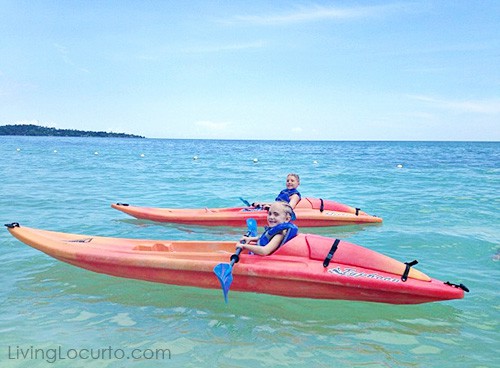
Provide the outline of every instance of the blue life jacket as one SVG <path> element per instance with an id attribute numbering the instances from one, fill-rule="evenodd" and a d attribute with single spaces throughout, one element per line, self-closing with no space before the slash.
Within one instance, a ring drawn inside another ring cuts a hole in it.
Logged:
<path id="1" fill-rule="evenodd" d="M 299 197 L 300 200 L 301 196 L 297 189 L 293 188 L 295 189 L 286 189 L 282 190 L 276 198 L 275 201 L 281 201 L 289 203 L 290 201 L 290 197 L 295 194 L 297 194 Z"/>
<path id="2" fill-rule="evenodd" d="M 281 233 L 286 230 L 284 237 L 279 247 L 280 247 L 284 244 L 289 240 L 290 240 L 296 236 L 298 232 L 298 227 L 292 223 L 286 222 L 277 225 L 273 227 L 265 227 L 265 230 L 260 237 L 257 243 L 259 246 L 263 246 L 267 245 L 270 241 L 276 234 Z"/>

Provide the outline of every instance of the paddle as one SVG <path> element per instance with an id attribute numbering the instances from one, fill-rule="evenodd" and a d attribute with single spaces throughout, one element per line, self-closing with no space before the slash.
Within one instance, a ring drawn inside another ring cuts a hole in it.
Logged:
<path id="1" fill-rule="evenodd" d="M 230 286 L 233 280 L 232 269 L 234 264 L 239 261 L 239 255 L 243 249 L 239 246 L 235 253 L 236 254 L 231 255 L 229 264 L 225 263 L 220 263 L 214 267 L 214 272 L 220 282 L 223 292 L 226 304 L 228 301 L 228 294 Z M 246 220 L 248 231 L 246 236 L 257 236 L 257 223 L 255 219 L 250 218 Z M 243 244 L 243 241 L 239 242 Z"/>
<path id="2" fill-rule="evenodd" d="M 248 207 L 253 207 L 254 210 L 262 210 L 263 208 L 260 204 L 256 204 L 254 203 L 250 204 L 248 201 L 241 197 L 238 198 Z M 252 211 L 252 209 L 245 209 L 245 211 Z"/>
<path id="3" fill-rule="evenodd" d="M 248 207 L 252 207 L 252 205 L 246 200 L 241 197 L 238 198 Z"/>

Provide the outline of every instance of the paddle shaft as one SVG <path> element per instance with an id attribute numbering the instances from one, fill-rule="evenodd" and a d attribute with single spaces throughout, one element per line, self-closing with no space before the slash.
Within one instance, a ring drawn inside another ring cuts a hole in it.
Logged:
<path id="1" fill-rule="evenodd" d="M 255 220 L 256 219 L 250 218 L 245 222 L 247 222 L 248 232 L 244 235 L 248 237 L 251 236 L 256 236 L 257 232 L 257 224 Z M 238 247 L 235 253 L 230 258 L 231 262 L 230 263 L 230 269 L 232 269 L 232 266 L 239 261 L 239 256 L 243 249 L 244 248 Z M 247 243 L 243 240 L 240 240 L 240 244 L 244 244 Z"/>
<path id="2" fill-rule="evenodd" d="M 243 249 L 244 248 L 238 247 L 236 251 L 232 256 L 231 254 L 230 260 L 231 260 L 230 264 L 230 268 L 232 268 L 235 263 L 239 262 L 239 256 Z M 242 241 L 239 242 L 242 244 L 244 244 L 244 242 Z"/>

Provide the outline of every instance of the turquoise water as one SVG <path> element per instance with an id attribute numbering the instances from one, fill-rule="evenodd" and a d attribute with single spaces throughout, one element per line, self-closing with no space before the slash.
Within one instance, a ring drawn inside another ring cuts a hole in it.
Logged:
<path id="1" fill-rule="evenodd" d="M 148 283 L 97 274 L 61 263 L 13 239 L 6 230 L 0 232 L 1 285 L 0 294 L 0 361 L 2 367 L 215 367 L 458 367 L 493 367 L 499 365 L 499 267 L 500 143 L 348 142 L 281 142 L 97 139 L 34 137 L 0 137 L 0 216 L 2 223 L 18 222 L 24 226 L 93 235 L 162 239 L 238 240 L 242 229 L 189 227 L 136 220 L 110 208 L 110 203 L 125 202 L 137 205 L 165 207 L 226 207 L 240 205 L 239 197 L 254 200 L 272 200 L 284 184 L 287 172 L 300 173 L 302 195 L 333 199 L 385 218 L 382 225 L 301 229 L 348 240 L 374 249 L 402 261 L 420 260 L 417 268 L 433 277 L 467 285 L 471 291 L 462 300 L 407 306 L 341 301 L 323 301 L 231 292 L 229 305 L 224 304 L 221 292 Z M 158 349 L 168 349 L 170 356 L 150 357 Z M 91 348 L 96 359 L 89 357 Z M 54 359 L 56 349 L 62 352 Z"/>

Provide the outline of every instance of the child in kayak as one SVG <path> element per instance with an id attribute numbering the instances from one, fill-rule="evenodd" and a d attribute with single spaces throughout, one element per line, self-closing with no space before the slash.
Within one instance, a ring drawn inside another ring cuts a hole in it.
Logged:
<path id="1" fill-rule="evenodd" d="M 265 229 L 264 233 L 259 237 L 253 237 L 243 236 L 239 243 L 237 243 L 236 248 L 240 248 L 259 255 L 270 255 L 286 242 L 297 235 L 298 229 L 291 221 L 293 214 L 293 209 L 289 204 L 282 201 L 276 201 L 270 206 L 267 217 L 268 225 Z"/>
<path id="2" fill-rule="evenodd" d="M 278 195 L 274 201 L 282 201 L 288 203 L 292 209 L 297 205 L 301 198 L 301 196 L 297 189 L 300 184 L 300 180 L 299 175 L 294 173 L 287 174 L 286 185 L 286 189 L 282 190 Z M 270 204 L 252 203 L 252 206 L 257 207 L 261 207 L 265 208 L 270 206 Z"/>

